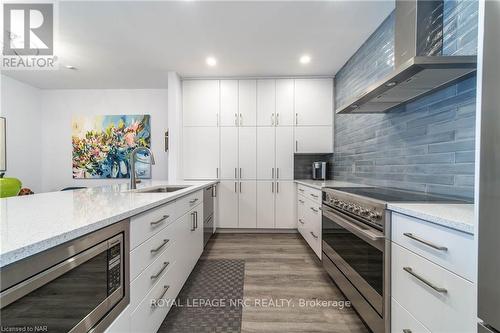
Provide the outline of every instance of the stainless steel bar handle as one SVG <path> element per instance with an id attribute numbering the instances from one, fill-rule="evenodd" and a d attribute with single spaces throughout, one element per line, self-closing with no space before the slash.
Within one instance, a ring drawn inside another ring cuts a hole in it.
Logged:
<path id="1" fill-rule="evenodd" d="M 295 113 L 295 125 L 298 125 L 298 113 Z"/>
<path id="2" fill-rule="evenodd" d="M 310 207 L 310 208 L 313 212 L 317 213 L 320 211 L 314 208 L 315 207 Z"/>
<path id="3" fill-rule="evenodd" d="M 193 204 L 198 201 L 198 198 L 196 198 L 194 199 L 189 201 L 190 204 Z"/>
<path id="4" fill-rule="evenodd" d="M 403 235 L 409 238 L 428 246 L 437 250 L 443 251 L 447 251 L 448 249 L 447 247 L 438 245 L 426 240 L 414 235 L 411 233 L 403 233 Z"/>
<path id="5" fill-rule="evenodd" d="M 167 292 L 170 287 L 169 285 L 164 285 L 163 288 L 164 289 L 161 295 L 153 302 L 151 304 L 152 307 L 156 307 L 158 306 L 157 304 L 159 300 L 163 299 L 163 298 Z"/>
<path id="6" fill-rule="evenodd" d="M 195 224 L 195 214 L 196 213 L 192 212 L 191 215 L 192 229 L 191 227 L 190 231 L 194 231 L 196 229 Z"/>
<path id="7" fill-rule="evenodd" d="M 239 190 L 241 194 L 242 192 L 242 182 L 239 182 Z"/>
<path id="8" fill-rule="evenodd" d="M 274 182 L 272 182 L 272 193 L 274 193 Z"/>
<path id="9" fill-rule="evenodd" d="M 235 182 L 234 185 L 234 190 L 236 194 L 237 192 L 237 182 Z"/>
<path id="10" fill-rule="evenodd" d="M 301 188 L 297 189 L 301 192 L 304 192 L 304 189 Z"/>
<path id="11" fill-rule="evenodd" d="M 310 193 L 310 197 L 311 196 L 315 198 L 318 198 L 319 196 L 315 194 Z"/>
<path id="12" fill-rule="evenodd" d="M 299 218 L 298 221 L 302 224 L 304 224 L 303 220 Z"/>
<path id="13" fill-rule="evenodd" d="M 295 143 L 295 151 L 298 152 L 298 140 L 296 140 Z"/>
<path id="14" fill-rule="evenodd" d="M 271 116 L 271 122 L 272 126 L 275 126 L 275 122 L 274 113 L 272 113 Z"/>
<path id="15" fill-rule="evenodd" d="M 242 168 L 239 168 L 239 177 L 241 180 L 242 176 Z"/>
<path id="16" fill-rule="evenodd" d="M 274 179 L 274 168 L 272 168 L 272 177 L 270 178 Z"/>
<path id="17" fill-rule="evenodd" d="M 318 239 L 318 236 L 314 234 L 315 233 L 311 231 L 310 234 L 316 239 Z"/>
<path id="18" fill-rule="evenodd" d="M 238 115 L 239 114 L 235 113 L 235 126 L 238 126 Z"/>
<path id="19" fill-rule="evenodd" d="M 171 263 L 167 262 L 164 262 L 162 268 L 155 274 L 151 275 L 151 277 L 150 278 L 154 280 L 157 279 L 168 266 Z"/>
<path id="20" fill-rule="evenodd" d="M 275 125 L 278 126 L 279 124 L 279 113 L 276 114 L 276 118 Z"/>
<path id="21" fill-rule="evenodd" d="M 237 173 L 237 167 L 234 168 L 234 174 L 236 180 L 238 178 Z"/>
<path id="22" fill-rule="evenodd" d="M 279 168 L 276 168 L 276 178 L 279 179 Z"/>
<path id="23" fill-rule="evenodd" d="M 402 332 L 405 333 L 412 333 L 412 330 L 410 329 L 403 329 Z"/>
<path id="24" fill-rule="evenodd" d="M 216 171 L 216 178 L 219 178 L 219 169 L 217 166 Z"/>
<path id="25" fill-rule="evenodd" d="M 195 229 L 199 228 L 198 227 L 198 212 L 196 211 L 194 212 L 195 216 Z"/>
<path id="26" fill-rule="evenodd" d="M 170 240 L 168 239 L 164 239 L 162 244 L 157 247 L 150 250 L 150 251 L 152 254 L 156 253 L 162 249 Z"/>
<path id="27" fill-rule="evenodd" d="M 242 113 L 240 113 L 240 126 L 242 126 L 242 121 L 243 123 L 242 118 Z"/>
<path id="28" fill-rule="evenodd" d="M 279 182 L 276 182 L 276 193 L 279 193 Z"/>
<path id="29" fill-rule="evenodd" d="M 170 217 L 168 216 L 170 215 L 163 215 L 163 217 L 158 220 L 151 222 L 150 223 L 151 226 L 155 226 L 163 222 Z"/>
<path id="30" fill-rule="evenodd" d="M 436 291 L 440 293 L 447 293 L 447 289 L 440 287 L 436 286 L 436 285 L 429 281 L 425 278 L 414 272 L 412 268 L 410 267 L 403 267 L 404 272 L 405 271 L 416 278 L 417 279 Z"/>
<path id="31" fill-rule="evenodd" d="M 303 204 L 305 202 L 303 200 L 299 199 L 299 202 Z"/>

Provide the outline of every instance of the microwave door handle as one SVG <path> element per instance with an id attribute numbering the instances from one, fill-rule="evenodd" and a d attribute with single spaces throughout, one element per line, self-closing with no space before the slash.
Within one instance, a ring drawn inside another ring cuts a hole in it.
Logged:
<path id="1" fill-rule="evenodd" d="M 331 219 L 332 221 L 356 235 L 367 238 L 372 241 L 377 241 L 386 237 L 377 230 L 377 233 L 370 231 L 375 229 L 368 227 L 365 229 L 343 218 L 337 214 L 333 212 L 333 210 L 324 206 L 322 207 L 323 211 L 327 218 Z M 336 218 L 331 218 L 333 214 Z"/>
<path id="2" fill-rule="evenodd" d="M 16 285 L 1 293 L 0 300 L 2 307 L 6 306 L 44 285 L 54 280 L 62 275 L 87 261 L 108 249 L 108 245 L 107 241 L 105 241 L 75 256 L 71 257 L 56 265 L 48 269 L 43 271 L 32 277 Z"/>

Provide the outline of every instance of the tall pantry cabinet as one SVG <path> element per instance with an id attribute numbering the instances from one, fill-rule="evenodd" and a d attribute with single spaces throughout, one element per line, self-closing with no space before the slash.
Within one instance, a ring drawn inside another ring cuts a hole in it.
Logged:
<path id="1" fill-rule="evenodd" d="M 333 79 L 247 79 L 243 80 L 183 80 L 183 115 L 184 121 L 183 152 L 185 180 L 209 179 L 220 178 L 218 190 L 219 204 L 218 228 L 287 228 L 296 228 L 295 209 L 295 197 L 296 191 L 293 181 L 293 167 L 294 153 L 320 153 L 333 152 Z"/>

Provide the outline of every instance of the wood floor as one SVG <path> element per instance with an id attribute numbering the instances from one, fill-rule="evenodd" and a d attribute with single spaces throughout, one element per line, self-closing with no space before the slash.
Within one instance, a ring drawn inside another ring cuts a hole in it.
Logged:
<path id="1" fill-rule="evenodd" d="M 246 305 L 243 310 L 242 325 L 242 333 L 259 332 L 271 332 L 275 333 L 284 332 L 347 332 L 351 333 L 369 332 L 352 308 L 342 308 L 332 303 L 328 306 L 302 306 L 306 300 L 312 303 L 315 299 L 322 301 L 345 301 L 345 298 L 335 285 L 331 283 L 319 260 L 299 234 L 216 234 L 210 241 L 202 255 L 202 259 L 240 259 L 245 260 L 244 300 Z M 275 300 L 274 304 L 263 304 Z"/>

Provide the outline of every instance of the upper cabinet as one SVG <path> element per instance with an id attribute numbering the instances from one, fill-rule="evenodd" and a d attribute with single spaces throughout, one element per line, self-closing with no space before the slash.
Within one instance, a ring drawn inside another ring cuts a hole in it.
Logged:
<path id="1" fill-rule="evenodd" d="M 220 80 L 220 126 L 238 126 L 239 121 L 238 100 L 238 80 Z"/>
<path id="2" fill-rule="evenodd" d="M 318 126 L 333 125 L 333 79 L 297 79 L 295 82 L 295 122 L 296 126 Z"/>
<path id="3" fill-rule="evenodd" d="M 183 122 L 184 126 L 218 126 L 219 118 L 220 101 L 219 80 L 187 80 L 183 82 Z"/>
<path id="4" fill-rule="evenodd" d="M 256 80 L 240 80 L 239 83 L 238 99 L 239 111 L 239 126 L 256 126 L 257 120 L 257 84 Z"/>
<path id="5" fill-rule="evenodd" d="M 276 108 L 276 81 L 272 79 L 267 79 L 263 80 L 257 80 L 257 126 L 275 126 Z"/>
<path id="6" fill-rule="evenodd" d="M 294 126 L 294 95 L 295 83 L 293 79 L 277 79 L 276 82 L 276 115 L 275 126 Z"/>

